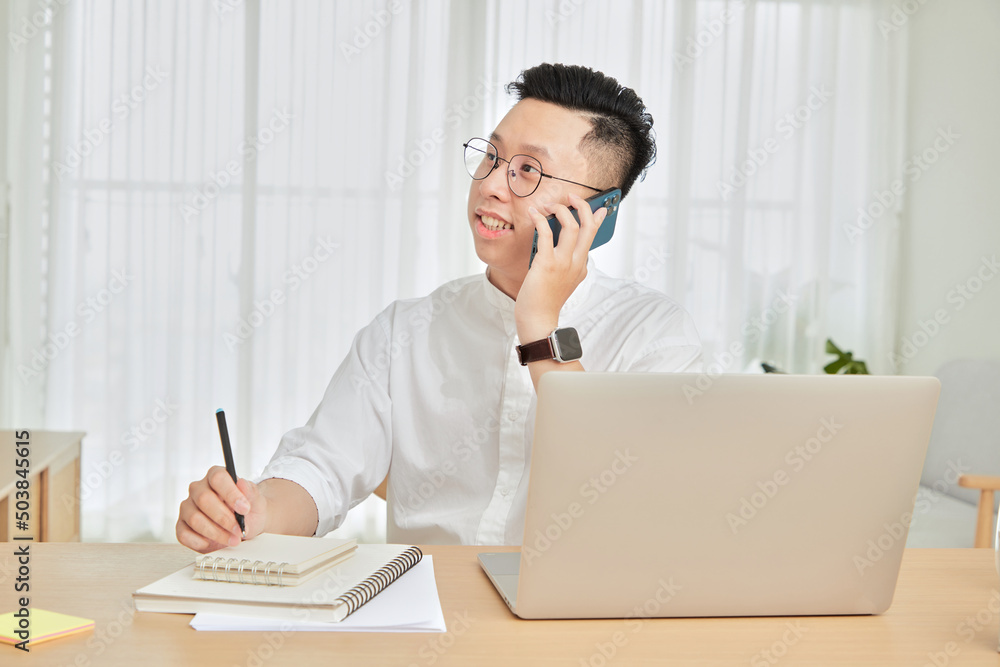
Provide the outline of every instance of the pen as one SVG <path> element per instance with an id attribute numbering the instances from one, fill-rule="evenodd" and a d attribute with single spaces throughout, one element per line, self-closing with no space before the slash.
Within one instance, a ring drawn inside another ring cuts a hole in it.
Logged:
<path id="1" fill-rule="evenodd" d="M 224 411 L 220 408 L 216 412 L 217 419 L 221 442 L 224 455 L 226 468 L 235 483 L 238 482 L 234 461 L 231 448 L 227 425 Z M 240 527 L 242 533 L 242 537 L 245 538 L 245 524 L 243 515 L 234 512 L 237 521 Z"/>

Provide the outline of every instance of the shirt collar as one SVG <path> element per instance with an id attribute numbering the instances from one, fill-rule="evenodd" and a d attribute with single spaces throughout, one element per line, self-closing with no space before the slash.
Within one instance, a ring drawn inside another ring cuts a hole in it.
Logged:
<path id="1" fill-rule="evenodd" d="M 578 307 L 584 302 L 596 279 L 597 268 L 592 257 L 588 257 L 587 275 L 570 296 L 562 307 L 561 314 Z M 487 300 L 494 306 L 503 312 L 513 313 L 515 301 L 492 284 L 488 279 L 488 266 L 482 277 L 483 287 L 486 293 Z"/>
<path id="2" fill-rule="evenodd" d="M 482 282 L 488 301 L 502 312 L 508 312 L 513 313 L 515 301 L 491 283 L 488 277 L 489 267 L 483 272 Z"/>

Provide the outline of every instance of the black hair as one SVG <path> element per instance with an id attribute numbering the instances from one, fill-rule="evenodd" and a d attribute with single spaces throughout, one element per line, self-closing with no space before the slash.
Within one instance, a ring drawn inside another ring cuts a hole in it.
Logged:
<path id="1" fill-rule="evenodd" d="M 506 86 L 507 93 L 516 95 L 518 100 L 531 99 L 552 103 L 568 109 L 582 111 L 592 123 L 592 130 L 581 139 L 580 149 L 586 156 L 594 176 L 602 179 L 608 187 L 618 186 L 625 197 L 636 180 L 643 176 L 656 159 L 655 135 L 652 131 L 653 120 L 640 97 L 631 89 L 623 86 L 615 79 L 585 66 L 544 63 L 521 72 L 518 78 Z"/>

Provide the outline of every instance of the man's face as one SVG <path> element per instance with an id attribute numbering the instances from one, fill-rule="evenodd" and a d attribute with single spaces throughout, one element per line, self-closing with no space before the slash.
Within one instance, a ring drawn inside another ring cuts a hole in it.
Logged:
<path id="1" fill-rule="evenodd" d="M 534 207 L 547 216 L 543 205 L 549 203 L 568 204 L 567 195 L 573 193 L 585 198 L 596 193 L 590 189 L 548 178 L 542 178 L 536 191 L 528 197 L 518 197 L 509 190 L 506 174 L 509 165 L 503 160 L 486 179 L 472 181 L 468 201 L 468 216 L 478 257 L 493 269 L 509 275 L 523 277 L 527 271 L 534 234 L 534 225 L 528 213 L 529 207 Z M 518 153 L 534 157 L 541 163 L 543 172 L 556 177 L 597 186 L 602 184 L 588 182 L 588 162 L 578 147 L 583 136 L 592 130 L 591 123 L 579 113 L 553 104 L 532 99 L 526 99 L 517 103 L 502 120 L 488 139 L 496 146 L 500 158 L 509 159 Z M 505 223 L 513 228 L 494 231 L 482 223 L 484 219 L 493 226 Z"/>

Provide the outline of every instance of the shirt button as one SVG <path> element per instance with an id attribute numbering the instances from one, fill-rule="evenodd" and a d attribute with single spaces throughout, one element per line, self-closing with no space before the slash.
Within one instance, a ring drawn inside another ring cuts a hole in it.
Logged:
<path id="1" fill-rule="evenodd" d="M 511 493 L 511 489 L 502 489 L 501 494 L 504 498 L 508 497 Z"/>
<path id="2" fill-rule="evenodd" d="M 509 421 L 513 422 L 517 421 L 520 415 L 516 412 L 510 412 L 506 414 Z"/>

